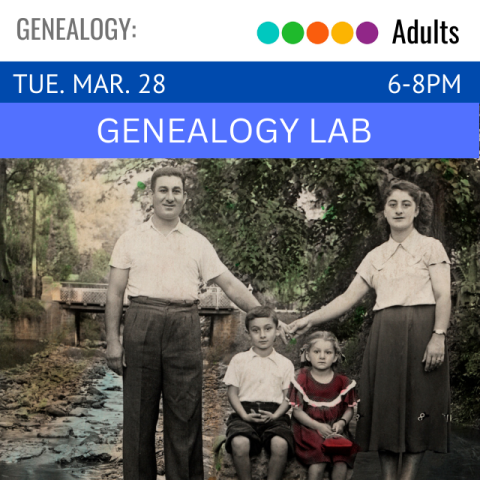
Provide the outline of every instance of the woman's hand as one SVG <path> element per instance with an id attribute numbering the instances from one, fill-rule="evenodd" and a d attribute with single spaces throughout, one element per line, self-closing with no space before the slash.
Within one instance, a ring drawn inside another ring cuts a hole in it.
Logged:
<path id="1" fill-rule="evenodd" d="M 307 317 L 303 317 L 305 318 L 298 319 L 289 324 L 286 328 L 288 334 L 294 336 L 295 334 L 298 335 L 302 335 L 305 333 L 312 327 L 310 319 Z"/>
<path id="2" fill-rule="evenodd" d="M 439 335 L 434 333 L 426 348 L 422 361 L 425 363 L 425 372 L 431 371 L 439 367 L 443 364 L 445 356 L 445 335 Z"/>
<path id="3" fill-rule="evenodd" d="M 284 322 L 280 321 L 279 320 L 278 325 L 279 334 L 284 344 L 287 344 L 291 337 L 289 332 L 288 327 Z"/>

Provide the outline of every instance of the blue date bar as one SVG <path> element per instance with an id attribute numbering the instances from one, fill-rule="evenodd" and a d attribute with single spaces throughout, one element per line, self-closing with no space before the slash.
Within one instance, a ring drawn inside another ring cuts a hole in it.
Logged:
<path id="1" fill-rule="evenodd" d="M 236 103 L 250 102 L 257 103 L 388 103 L 480 103 L 480 62 L 0 62 L 0 103 Z"/>

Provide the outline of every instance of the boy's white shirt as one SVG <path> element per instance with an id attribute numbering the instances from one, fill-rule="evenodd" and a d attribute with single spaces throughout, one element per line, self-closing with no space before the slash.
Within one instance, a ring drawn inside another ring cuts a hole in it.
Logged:
<path id="1" fill-rule="evenodd" d="M 223 381 L 227 385 L 231 385 L 239 388 L 238 396 L 240 401 L 245 402 L 272 402 L 280 404 L 283 402 L 285 397 L 283 391 L 288 388 L 291 382 L 294 378 L 294 366 L 291 361 L 273 349 L 270 355 L 266 357 L 262 357 L 255 353 L 252 346 L 250 350 L 238 354 L 233 357 L 228 367 Z"/>

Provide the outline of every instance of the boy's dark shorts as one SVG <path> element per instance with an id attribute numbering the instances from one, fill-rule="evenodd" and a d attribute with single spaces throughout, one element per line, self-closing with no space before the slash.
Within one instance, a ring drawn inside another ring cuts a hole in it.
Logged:
<path id="1" fill-rule="evenodd" d="M 250 441 L 250 455 L 258 455 L 264 447 L 269 455 L 271 453 L 270 444 L 273 437 L 278 436 L 286 440 L 288 447 L 288 457 L 291 458 L 294 454 L 294 439 L 291 427 L 290 417 L 284 413 L 279 419 L 265 423 L 251 423 L 243 421 L 238 414 L 232 413 L 227 421 L 226 443 L 225 446 L 227 452 L 232 453 L 231 442 L 235 436 L 242 436 L 247 437 Z M 261 402 L 241 402 L 246 412 L 250 413 L 252 409 L 256 411 L 259 409 L 274 413 L 278 408 L 280 404 Z"/>

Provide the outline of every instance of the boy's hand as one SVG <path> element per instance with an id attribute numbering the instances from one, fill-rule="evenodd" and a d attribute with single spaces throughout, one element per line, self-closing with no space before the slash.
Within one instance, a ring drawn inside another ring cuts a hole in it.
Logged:
<path id="1" fill-rule="evenodd" d="M 340 435 L 343 433 L 345 426 L 345 422 L 341 420 L 340 420 L 336 422 L 335 422 L 332 427 L 333 432 Z"/>
<path id="2" fill-rule="evenodd" d="M 262 414 L 264 421 L 264 423 L 267 423 L 273 420 L 276 420 L 277 418 L 274 413 L 262 410 L 259 409 L 259 413 Z"/>
<path id="3" fill-rule="evenodd" d="M 319 423 L 317 427 L 317 430 L 321 437 L 326 438 L 332 435 L 334 432 L 330 426 L 331 425 Z"/>
<path id="4" fill-rule="evenodd" d="M 251 413 L 248 414 L 248 412 L 244 418 L 241 419 L 243 420 L 250 423 L 264 423 L 264 418 L 260 413 L 256 413 L 252 408 Z"/>

